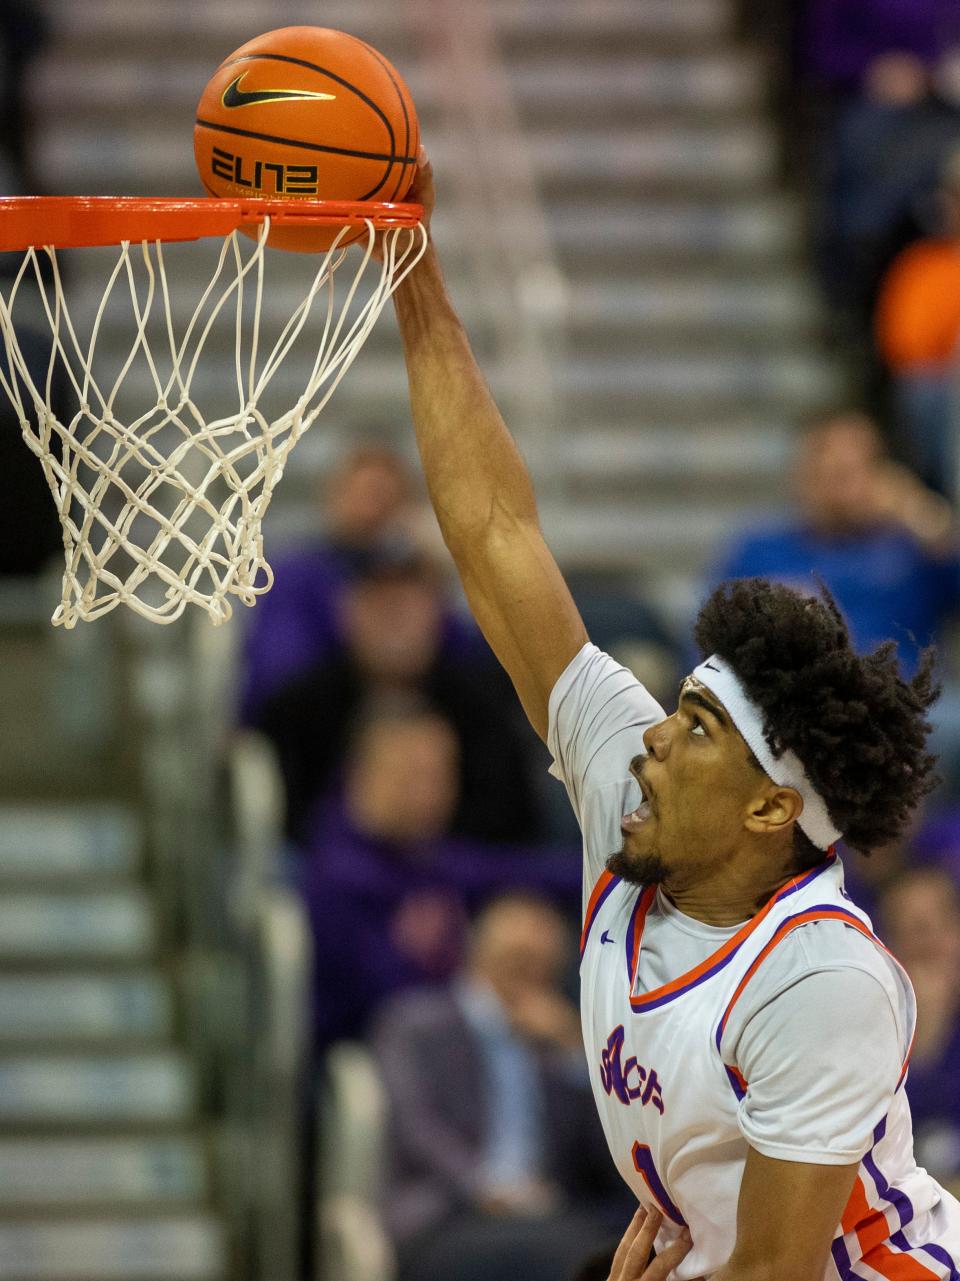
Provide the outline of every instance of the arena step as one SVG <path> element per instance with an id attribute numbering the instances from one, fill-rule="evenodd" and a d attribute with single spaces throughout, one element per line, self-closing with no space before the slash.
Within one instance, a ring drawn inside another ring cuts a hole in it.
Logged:
<path id="1" fill-rule="evenodd" d="M 533 49 L 540 54 L 555 50 L 561 55 L 568 55 L 571 47 L 606 48 L 621 53 L 627 48 L 642 54 L 654 48 L 660 51 L 710 45 L 728 36 L 731 30 L 732 8 L 728 0 L 643 0 L 596 0 L 588 5 L 564 0 L 559 5 L 550 0 L 534 0 L 522 3 L 516 0 L 493 5 L 500 37 L 508 56 L 521 49 Z"/>
<path id="2" fill-rule="evenodd" d="M 780 335 L 808 331 L 823 318 L 819 301 L 806 278 L 771 272 L 750 280 L 734 275 L 723 278 L 716 273 L 663 276 L 646 275 L 612 280 L 597 277 L 576 287 L 573 323 L 574 341 L 578 343 L 580 332 L 595 330 L 602 340 L 612 332 L 635 332 L 645 335 L 650 328 L 664 331 L 720 328 L 727 340 L 741 341 L 743 331 L 759 330 Z"/>
<path id="3" fill-rule="evenodd" d="M 118 53 L 147 50 L 162 61 L 179 61 L 187 48 L 191 58 L 207 58 L 208 75 L 239 45 L 272 27 L 296 24 L 277 11 L 265 8 L 263 0 L 206 0 L 200 5 L 190 0 L 167 0 L 162 6 L 147 0 L 85 0 L 81 6 L 66 0 L 56 0 L 56 22 L 59 41 L 77 50 L 100 54 L 105 65 Z M 391 4 L 366 5 L 365 23 L 358 19 L 358 5 L 342 0 L 326 0 L 322 12 L 313 19 L 318 25 L 337 27 L 363 37 L 365 31 L 379 39 L 379 45 L 391 58 L 407 52 L 414 57 L 418 47 L 407 15 Z"/>
<path id="4" fill-rule="evenodd" d="M 757 111 L 761 90 L 757 56 L 749 51 L 711 51 L 685 56 L 592 57 L 589 48 L 582 57 L 560 56 L 550 58 L 535 49 L 522 58 L 515 58 L 510 68 L 512 91 L 526 127 L 559 121 L 582 122 L 600 117 L 611 126 L 625 119 L 647 123 L 651 116 L 686 115 L 714 118 Z"/>
<path id="5" fill-rule="evenodd" d="M 573 203 L 560 199 L 550 208 L 548 220 L 555 247 L 570 278 L 591 278 L 595 272 L 633 270 L 652 264 L 669 269 L 694 262 L 723 263 L 731 270 L 756 262 L 782 263 L 795 257 L 800 220 L 796 207 L 775 196 L 761 194 L 741 200 L 659 201 L 649 200 Z"/>
<path id="6" fill-rule="evenodd" d="M 174 1002 L 170 980 L 157 972 L 143 970 L 119 973 L 0 974 L 0 1045 L 50 1043 L 146 1042 L 168 1039 L 173 1034 Z"/>
<path id="7" fill-rule="evenodd" d="M 12 1054 L 6 1049 L 0 1056 L 0 1125 L 7 1130 L 20 1129 L 83 1127 L 114 1128 L 136 1125 L 177 1126 L 193 1119 L 197 1102 L 197 1086 L 194 1069 L 183 1052 L 173 1048 L 129 1054 L 31 1053 Z"/>
<path id="8" fill-rule="evenodd" d="M 711 502 L 700 505 L 678 503 L 674 494 L 667 494 L 665 501 L 657 502 L 651 497 L 619 504 L 576 504 L 569 501 L 556 505 L 547 501 L 540 506 L 544 532 L 554 553 L 571 569 L 611 565 L 637 573 L 669 575 L 679 569 L 688 571 L 703 564 L 703 548 L 719 548 L 742 524 L 743 505 L 738 496 L 725 508 Z M 776 515 L 767 507 L 767 514 Z"/>
<path id="9" fill-rule="evenodd" d="M 749 453 L 752 473 L 762 486 L 779 485 L 790 463 L 794 435 L 786 421 L 765 417 L 753 419 L 736 418 L 726 423 L 705 419 L 701 422 L 691 421 L 680 431 L 676 426 L 645 423 L 642 430 L 631 429 L 616 431 L 603 422 L 581 424 L 581 431 L 564 439 L 560 446 L 535 452 L 529 447 L 541 475 L 553 478 L 571 474 L 591 486 L 623 481 L 624 476 L 643 477 L 645 486 L 652 488 L 682 481 L 689 485 L 715 486 L 718 480 L 733 482 L 743 479 L 743 457 Z"/>
<path id="10" fill-rule="evenodd" d="M 712 405 L 735 402 L 744 406 L 781 405 L 783 412 L 800 414 L 840 393 L 836 373 L 817 355 L 798 352 L 790 356 L 771 357 L 761 352 L 742 353 L 737 357 L 701 357 L 683 352 L 650 358 L 638 352 L 632 361 L 571 356 L 562 369 L 561 386 L 574 411 L 581 402 L 610 410 L 615 406 L 635 415 L 641 405 L 668 400 L 697 414 Z"/>
<path id="11" fill-rule="evenodd" d="M 44 805 L 0 804 L 0 882 L 56 880 L 59 884 L 81 878 L 124 878 L 136 876 L 140 871 L 142 834 L 136 816 L 125 808 L 107 805 L 66 806 L 53 803 Z"/>
<path id="12" fill-rule="evenodd" d="M 632 190 L 648 194 L 653 190 L 666 188 L 690 193 L 711 188 L 727 192 L 763 188 L 774 177 L 779 157 L 773 130 L 765 124 L 747 123 L 713 127 L 703 126 L 652 127 L 644 130 L 538 130 L 530 135 L 527 144 L 532 166 L 550 199 L 557 195 L 569 199 L 572 192 L 592 194 L 599 204 L 609 189 L 620 201 Z"/>
<path id="13" fill-rule="evenodd" d="M 152 1208 L 207 1200 L 211 1189 L 204 1143 L 193 1134 L 126 1137 L 39 1138 L 0 1138 L 0 1218 L 15 1211 L 102 1207 L 126 1208 L 135 1205 L 149 1212 Z"/>
<path id="14" fill-rule="evenodd" d="M 47 963 L 83 959 L 107 962 L 135 960 L 153 956 L 157 941 L 153 904 L 145 889 L 132 885 L 118 890 L 84 892 L 11 892 L 0 898 L 0 961 L 9 963 L 26 961 Z"/>
<path id="15" fill-rule="evenodd" d="M 0 1223 L 0 1281 L 228 1281 L 228 1262 L 225 1235 L 221 1223 L 208 1213 L 187 1213 L 121 1218 L 114 1215 L 91 1220 L 75 1219 L 52 1222 L 30 1217 Z"/>

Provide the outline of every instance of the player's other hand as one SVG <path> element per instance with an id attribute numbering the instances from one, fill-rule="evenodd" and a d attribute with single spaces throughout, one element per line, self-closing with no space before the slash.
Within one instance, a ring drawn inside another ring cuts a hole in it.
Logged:
<path id="1" fill-rule="evenodd" d="M 647 1211 L 642 1205 L 637 1211 L 616 1251 L 608 1281 L 666 1281 L 692 1247 L 692 1240 L 688 1229 L 684 1228 L 679 1238 L 659 1254 L 651 1263 L 647 1263 L 656 1236 L 662 1223 L 663 1215 L 656 1211 Z"/>

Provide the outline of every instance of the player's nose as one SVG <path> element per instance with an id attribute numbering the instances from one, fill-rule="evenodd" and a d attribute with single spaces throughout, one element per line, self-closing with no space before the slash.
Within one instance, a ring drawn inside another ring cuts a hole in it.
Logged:
<path id="1" fill-rule="evenodd" d="M 647 753 L 660 762 L 664 759 L 669 749 L 669 732 L 667 720 L 663 720 L 644 731 L 643 740 Z"/>

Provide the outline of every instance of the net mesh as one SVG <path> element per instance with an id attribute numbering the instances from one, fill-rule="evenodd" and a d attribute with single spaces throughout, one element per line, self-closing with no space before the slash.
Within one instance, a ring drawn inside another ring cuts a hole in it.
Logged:
<path id="1" fill-rule="evenodd" d="M 54 248 L 28 251 L 8 288 L 0 296 L 0 321 L 6 352 L 0 382 L 15 408 L 26 443 L 40 460 L 60 515 L 65 553 L 62 599 L 51 621 L 69 628 L 80 619 L 95 620 L 123 603 L 157 624 L 174 622 L 190 603 L 206 609 L 215 624 L 229 619 L 236 599 L 249 607 L 273 582 L 263 549 L 262 522 L 291 450 L 320 414 L 371 331 L 387 300 L 427 247 L 424 228 L 397 228 L 381 234 L 367 221 L 365 240 L 348 250 L 341 241 L 357 233 L 347 228 L 321 258 L 296 256 L 310 266 L 307 285 L 289 318 L 275 318 L 275 295 L 266 288 L 268 219 L 253 244 L 233 233 L 226 238 L 192 315 L 175 305 L 162 243 L 122 244 L 93 313 L 74 321 Z M 29 312 L 28 294 L 46 317 L 53 340 L 41 343 L 19 312 Z M 119 303 L 126 337 L 119 360 L 108 360 Z M 232 367 L 228 400 L 212 364 L 223 361 Z"/>

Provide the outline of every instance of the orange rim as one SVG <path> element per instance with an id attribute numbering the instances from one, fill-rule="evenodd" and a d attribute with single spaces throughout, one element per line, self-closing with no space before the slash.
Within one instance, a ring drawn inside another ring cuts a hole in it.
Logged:
<path id="1" fill-rule="evenodd" d="M 268 216 L 273 224 L 287 227 L 354 226 L 369 220 L 379 229 L 417 226 L 423 216 L 423 206 L 407 203 L 272 199 L 93 197 L 0 197 L 0 251 L 17 251 L 41 246 L 68 247 L 115 245 L 125 241 L 188 241 L 210 236 L 224 236 L 240 228 L 260 225 Z"/>

